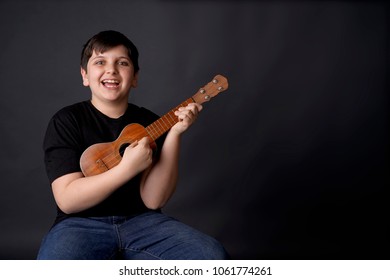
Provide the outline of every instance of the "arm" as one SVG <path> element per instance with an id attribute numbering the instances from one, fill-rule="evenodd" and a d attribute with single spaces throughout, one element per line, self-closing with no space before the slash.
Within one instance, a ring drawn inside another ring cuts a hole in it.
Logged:
<path id="1" fill-rule="evenodd" d="M 79 212 L 94 206 L 101 202 L 128 181 L 141 172 L 145 170 L 141 184 L 141 196 L 146 206 L 152 209 L 156 209 L 162 207 L 171 196 L 175 189 L 177 179 L 178 165 L 178 159 L 181 134 L 192 124 L 202 106 L 197 104 L 195 105 L 189 105 L 185 108 L 181 108 L 176 113 L 180 121 L 173 127 L 167 136 L 162 149 L 159 161 L 152 166 L 152 150 L 150 149 L 148 139 L 146 138 L 132 144 L 126 148 L 123 158 L 117 166 L 103 173 L 85 178 L 81 172 L 70 173 L 60 177 L 53 181 L 52 188 L 54 197 L 59 208 L 65 213 L 69 214 Z"/>
<path id="2" fill-rule="evenodd" d="M 96 205 L 105 199 L 116 190 L 139 173 L 147 168 L 152 162 L 152 151 L 144 139 L 138 143 L 134 142 L 128 147 L 122 160 L 117 166 L 101 174 L 85 178 L 81 172 L 70 173 L 60 177 L 53 181 L 52 186 L 54 197 L 58 206 L 63 212 L 68 214 L 82 211 Z"/>
<path id="3" fill-rule="evenodd" d="M 178 177 L 178 166 L 181 136 L 193 123 L 202 109 L 201 105 L 196 103 L 192 103 L 187 106 L 180 108 L 175 113 L 179 120 L 179 122 L 173 126 L 167 135 L 162 148 L 159 160 L 148 171 L 144 173 L 143 179 L 141 183 L 141 196 L 147 208 L 156 209 L 163 207 L 175 191 Z"/>

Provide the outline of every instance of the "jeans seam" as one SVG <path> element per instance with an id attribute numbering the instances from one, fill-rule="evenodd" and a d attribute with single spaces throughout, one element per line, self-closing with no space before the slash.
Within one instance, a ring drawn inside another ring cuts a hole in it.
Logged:
<path id="1" fill-rule="evenodd" d="M 123 248 L 123 250 L 128 251 L 139 252 L 144 253 L 153 257 L 159 260 L 163 260 L 162 258 L 153 253 L 143 249 L 133 248 L 129 247 L 131 248 Z"/>
<path id="2" fill-rule="evenodd" d="M 118 226 L 119 225 L 114 224 L 113 227 L 115 228 L 115 232 L 117 236 L 118 245 L 118 249 L 119 251 L 122 250 L 122 242 L 119 231 Z"/>

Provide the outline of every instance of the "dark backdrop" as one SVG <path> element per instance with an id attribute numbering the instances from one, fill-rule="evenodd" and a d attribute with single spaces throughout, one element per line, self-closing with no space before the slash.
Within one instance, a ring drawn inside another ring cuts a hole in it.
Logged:
<path id="1" fill-rule="evenodd" d="M 79 71 L 79 55 L 83 44 L 89 37 L 102 30 L 115 29 L 129 36 L 140 49 L 140 86 L 132 92 L 130 101 L 162 114 L 192 95 L 218 72 L 229 77 L 230 89 L 206 104 L 197 122 L 183 139 L 180 180 L 177 192 L 165 210 L 169 214 L 219 239 L 235 259 L 388 259 L 390 250 L 388 225 L 389 149 L 388 92 L 389 38 L 388 7 L 384 2 L 370 1 L 104 1 L 40 1 L 0 0 L 0 129 L 1 133 L 0 144 L 0 259 L 31 259 L 35 257 L 41 239 L 54 220 L 55 207 L 43 164 L 41 144 L 48 120 L 61 107 L 89 98 L 89 90 L 82 86 Z"/>

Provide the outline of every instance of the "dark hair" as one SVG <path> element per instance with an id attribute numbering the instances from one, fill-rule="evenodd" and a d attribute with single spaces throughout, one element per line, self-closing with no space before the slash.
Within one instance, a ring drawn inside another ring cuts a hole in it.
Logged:
<path id="1" fill-rule="evenodd" d="M 136 47 L 126 36 L 119 32 L 111 30 L 103 31 L 95 35 L 87 41 L 83 48 L 81 55 L 81 67 L 85 70 L 87 70 L 88 61 L 92 55 L 94 50 L 98 53 L 103 53 L 108 50 L 114 47 L 121 45 L 125 46 L 127 48 L 129 57 L 133 64 L 134 69 L 134 73 L 137 73 L 139 69 L 138 60 L 139 53 Z"/>

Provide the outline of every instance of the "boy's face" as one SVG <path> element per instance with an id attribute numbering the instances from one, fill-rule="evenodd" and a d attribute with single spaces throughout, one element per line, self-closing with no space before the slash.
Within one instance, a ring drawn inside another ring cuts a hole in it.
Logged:
<path id="1" fill-rule="evenodd" d="M 129 57 L 127 50 L 124 46 L 120 45 L 120 46 L 115 47 L 108 50 L 103 53 L 97 53 L 94 51 L 87 64 L 87 71 L 81 68 L 81 73 L 83 80 L 83 85 L 90 87 L 92 94 L 92 100 L 99 102 L 116 102 L 120 101 L 127 102 L 130 89 L 137 86 L 137 74 L 134 74 L 134 70 L 132 62 Z"/>

